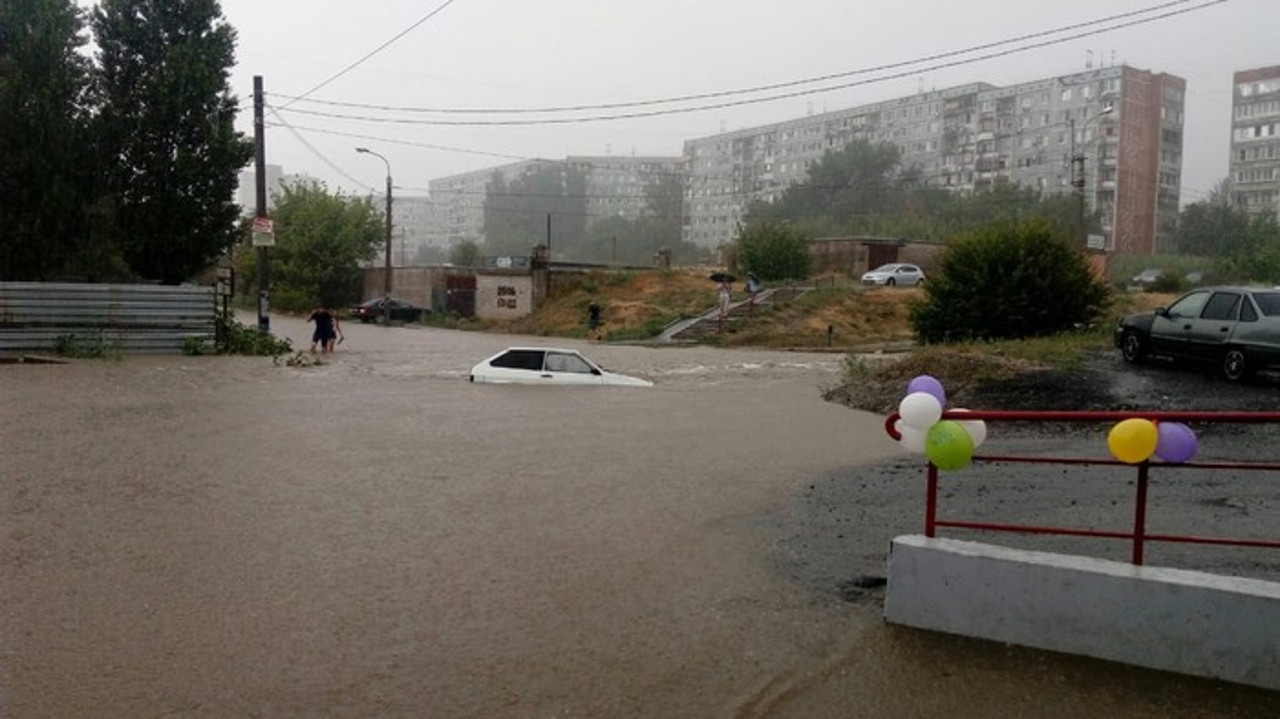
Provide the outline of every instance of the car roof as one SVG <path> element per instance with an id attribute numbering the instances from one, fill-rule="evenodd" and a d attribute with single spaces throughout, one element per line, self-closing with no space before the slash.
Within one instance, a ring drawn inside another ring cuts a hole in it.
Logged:
<path id="1" fill-rule="evenodd" d="M 554 347 L 515 346 L 506 348 L 503 352 L 518 351 L 548 351 L 581 354 L 580 350 Z"/>

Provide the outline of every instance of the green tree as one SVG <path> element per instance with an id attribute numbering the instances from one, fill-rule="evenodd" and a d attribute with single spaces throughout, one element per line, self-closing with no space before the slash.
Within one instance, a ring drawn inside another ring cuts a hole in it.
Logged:
<path id="1" fill-rule="evenodd" d="M 812 267 L 808 238 L 788 225 L 765 222 L 759 222 L 744 228 L 740 228 L 737 243 L 737 265 L 740 270 L 754 272 L 763 282 L 787 279 L 802 279 L 808 277 Z"/>
<path id="2" fill-rule="evenodd" d="M 1229 255 L 1236 251 L 1245 240 L 1250 222 L 1247 213 L 1231 204 L 1225 177 L 1206 200 L 1190 203 L 1183 208 L 1179 215 L 1175 237 L 1179 253 L 1208 256 L 1218 256 Z"/>
<path id="3" fill-rule="evenodd" d="M 838 150 L 829 150 L 810 168 L 806 181 L 790 186 L 775 203 L 756 203 L 748 209 L 747 224 L 757 221 L 783 221 L 814 223 L 823 228 L 853 228 L 865 224 L 869 216 L 895 213 L 903 204 L 910 191 L 919 185 L 919 172 L 901 166 L 901 149 L 891 143 L 874 143 L 864 140 L 857 140 Z"/>
<path id="4" fill-rule="evenodd" d="M 359 301 L 362 293 L 362 276 L 359 263 L 375 257 L 384 240 L 384 213 L 370 198 L 355 198 L 329 192 L 324 185 L 314 182 L 299 182 L 281 187 L 274 212 L 276 245 L 271 251 L 272 293 L 273 306 L 292 311 L 307 309 L 317 300 L 332 308 Z M 236 273 L 243 278 L 255 278 L 252 252 L 243 252 Z M 241 281 L 247 290 L 253 283 Z"/>
<path id="5" fill-rule="evenodd" d="M 933 274 L 925 286 L 926 300 L 911 311 L 911 320 L 918 335 L 923 342 L 1005 339 L 1050 335 L 1093 322 L 1106 309 L 1110 292 L 1104 283 L 1094 276 L 1087 261 L 1069 235 L 1038 218 L 1012 224 L 995 226 L 949 243 L 940 258 L 940 271 Z"/>
<path id="6" fill-rule="evenodd" d="M 100 172 L 105 181 L 102 190 L 113 216 L 113 239 L 131 268 L 142 276 L 173 284 L 188 278 L 227 250 L 237 238 L 238 207 L 233 200 L 238 172 L 252 158 L 253 146 L 234 127 L 238 99 L 229 90 L 228 77 L 234 62 L 235 30 L 223 20 L 217 0 L 104 0 L 92 11 L 91 22 L 99 51 L 95 85 L 98 114 L 95 134 L 99 142 Z"/>
<path id="7" fill-rule="evenodd" d="M 85 44 L 83 13 L 72 0 L 6 0 L 0 3 L 0 199 L 0 280 L 40 280 L 79 269 L 70 265 L 84 243 L 88 186 L 84 95 L 88 81 L 88 62 L 77 50 Z"/>
<path id="8" fill-rule="evenodd" d="M 561 163 L 539 163 L 526 169 L 524 174 L 508 182 L 496 171 L 487 185 L 484 209 L 485 227 L 485 253 L 492 255 L 526 255 L 534 245 L 546 243 L 547 217 L 551 217 L 552 252 L 561 257 L 571 256 L 582 248 L 586 228 L 585 177 L 580 169 Z"/>
<path id="9" fill-rule="evenodd" d="M 475 241 L 469 240 L 463 240 L 453 245 L 449 252 L 449 262 L 456 266 L 465 267 L 478 267 L 482 259 L 482 254 L 481 249 Z"/>

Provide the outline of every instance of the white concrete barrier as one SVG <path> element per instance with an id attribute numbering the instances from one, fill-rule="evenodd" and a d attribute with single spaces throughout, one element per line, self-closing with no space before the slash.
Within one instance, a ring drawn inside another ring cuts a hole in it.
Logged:
<path id="1" fill-rule="evenodd" d="M 902 535 L 891 542 L 884 618 L 892 623 L 1097 658 L 1280 690 L 1280 584 L 1183 570 L 1139 566 L 1097 559 L 1007 548 L 980 543 Z"/>

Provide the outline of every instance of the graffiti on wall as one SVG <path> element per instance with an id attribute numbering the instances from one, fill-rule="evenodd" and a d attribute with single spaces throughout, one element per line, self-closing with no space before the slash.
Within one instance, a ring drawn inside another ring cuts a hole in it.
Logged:
<path id="1" fill-rule="evenodd" d="M 516 287 L 507 285 L 499 285 L 497 288 L 497 307 L 501 309 L 509 309 L 514 310 L 518 308 Z"/>

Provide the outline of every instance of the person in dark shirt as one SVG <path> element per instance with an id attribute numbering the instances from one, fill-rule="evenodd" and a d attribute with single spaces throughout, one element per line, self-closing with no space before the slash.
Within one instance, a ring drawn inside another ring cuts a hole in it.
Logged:
<path id="1" fill-rule="evenodd" d="M 315 323 L 310 351 L 314 353 L 318 343 L 322 352 L 331 351 L 333 347 L 332 342 L 335 337 L 335 326 L 336 320 L 333 313 L 318 302 L 306 321 Z"/>
<path id="2" fill-rule="evenodd" d="M 601 316 L 602 312 L 601 307 L 594 301 L 588 306 L 588 335 L 589 339 L 599 340 L 601 337 L 601 330 L 602 320 Z"/>

